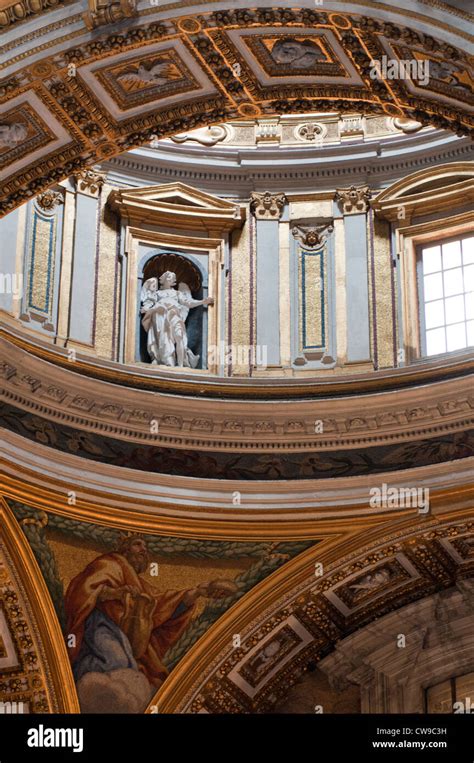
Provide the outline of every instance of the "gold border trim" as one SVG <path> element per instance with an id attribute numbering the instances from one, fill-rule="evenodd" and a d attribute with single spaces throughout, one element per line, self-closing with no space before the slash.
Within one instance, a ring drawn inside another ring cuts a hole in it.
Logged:
<path id="1" fill-rule="evenodd" d="M 190 649 L 177 665 L 152 699 L 145 712 L 165 714 L 184 713 L 183 705 L 189 703 L 192 695 L 198 692 L 196 685 L 202 676 L 203 686 L 212 674 L 206 674 L 207 666 L 214 664 L 224 648 L 232 643 L 233 634 L 242 633 L 279 602 L 288 599 L 289 594 L 314 575 L 314 563 L 321 562 L 326 570 L 334 563 L 343 564 L 345 559 L 365 553 L 368 547 L 379 541 L 387 546 L 401 535 L 415 537 L 432 529 L 436 529 L 448 522 L 459 522 L 465 519 L 473 519 L 473 508 L 464 510 L 452 510 L 424 521 L 409 519 L 386 523 L 381 527 L 374 527 L 368 532 L 350 532 L 325 540 L 303 552 L 285 564 L 254 587 L 213 624 L 208 630 Z"/>
<path id="2" fill-rule="evenodd" d="M 38 627 L 39 635 L 47 660 L 47 666 L 51 672 L 55 697 L 62 713 L 81 713 L 69 659 L 64 639 L 51 597 L 39 566 L 20 526 L 4 498 L 0 495 L 0 516 L 5 544 L 25 588 L 26 594 Z"/>

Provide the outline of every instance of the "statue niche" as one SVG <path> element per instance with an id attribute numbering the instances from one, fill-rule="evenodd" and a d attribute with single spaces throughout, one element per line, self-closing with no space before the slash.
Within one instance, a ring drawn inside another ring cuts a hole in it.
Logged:
<path id="1" fill-rule="evenodd" d="M 188 258 L 175 254 L 159 254 L 152 258 L 144 268 L 143 283 L 140 294 L 141 335 L 140 348 L 141 359 L 157 365 L 197 368 L 205 366 L 203 355 L 205 348 L 204 336 L 206 323 L 203 319 L 203 309 L 215 302 L 212 298 L 203 297 L 203 280 L 198 268 Z"/>

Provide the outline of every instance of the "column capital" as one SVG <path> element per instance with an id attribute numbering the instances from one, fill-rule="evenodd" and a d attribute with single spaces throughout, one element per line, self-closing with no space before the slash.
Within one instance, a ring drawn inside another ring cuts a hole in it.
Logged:
<path id="1" fill-rule="evenodd" d="M 355 214 L 362 214 L 368 212 L 370 205 L 371 191 L 369 186 L 367 185 L 357 187 L 353 185 L 348 188 L 342 189 L 337 189 L 335 198 L 339 205 L 344 215 Z"/>
<path id="2" fill-rule="evenodd" d="M 88 196 L 98 197 L 100 190 L 104 184 L 106 179 L 106 175 L 105 173 L 89 169 L 84 169 L 74 174 L 77 192 L 82 193 Z"/>
<path id="3" fill-rule="evenodd" d="M 283 208 L 287 200 L 285 193 L 277 193 L 273 194 L 269 192 L 253 192 L 251 195 L 250 206 L 251 212 L 257 219 L 264 220 L 279 220 L 282 214 Z"/>

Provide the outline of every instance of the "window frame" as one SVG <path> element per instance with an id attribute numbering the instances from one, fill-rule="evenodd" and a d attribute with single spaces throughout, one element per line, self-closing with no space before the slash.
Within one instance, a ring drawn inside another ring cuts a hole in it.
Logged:
<path id="1" fill-rule="evenodd" d="M 401 304 L 401 328 L 404 353 L 405 365 L 434 362 L 455 356 L 465 356 L 470 352 L 468 348 L 444 353 L 434 356 L 423 355 L 421 343 L 420 312 L 420 296 L 418 280 L 417 257 L 417 248 L 421 245 L 434 244 L 441 241 L 460 238 L 465 235 L 474 235 L 474 218 L 472 212 L 456 214 L 451 217 L 404 225 L 395 228 L 395 244 L 398 262 L 399 297 Z"/>
<path id="2" fill-rule="evenodd" d="M 441 236 L 432 240 L 415 243 L 416 272 L 418 303 L 419 352 L 419 358 L 427 361 L 439 359 L 457 352 L 466 352 L 474 347 L 472 344 L 456 350 L 449 350 L 439 353 L 427 355 L 427 346 L 425 318 L 424 277 L 422 251 L 428 246 L 438 246 L 442 247 L 446 244 L 457 241 L 461 242 L 465 239 L 474 237 L 474 229 L 453 235 Z M 442 326 L 446 330 L 447 323 L 443 323 Z M 442 268 L 440 272 L 445 273 L 442 261 Z M 463 323 L 467 324 L 467 318 L 465 318 Z M 461 259 L 461 267 L 463 267 L 463 263 Z M 447 298 L 443 295 L 443 301 Z M 467 326 L 466 328 L 466 340 L 467 338 Z M 463 291 L 463 296 L 467 293 Z"/>

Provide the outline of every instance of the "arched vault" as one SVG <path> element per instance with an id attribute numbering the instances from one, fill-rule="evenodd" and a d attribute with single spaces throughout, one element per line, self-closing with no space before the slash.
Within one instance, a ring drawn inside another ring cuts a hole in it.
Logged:
<path id="1" fill-rule="evenodd" d="M 92 164 L 149 141 L 208 124 L 294 112 L 335 111 L 409 118 L 467 135 L 473 124 L 474 88 L 468 14 L 438 0 L 407 1 L 402 9 L 389 2 L 341 2 L 302 0 L 296 8 L 290 1 L 262 2 L 245 9 L 225 0 L 204 4 L 187 1 L 170 4 L 90 1 L 62 2 L 19 0 L 0 11 L 0 29 L 4 29 L 0 51 L 0 214 L 4 214 L 40 191 Z"/>

